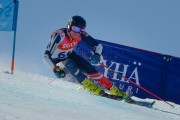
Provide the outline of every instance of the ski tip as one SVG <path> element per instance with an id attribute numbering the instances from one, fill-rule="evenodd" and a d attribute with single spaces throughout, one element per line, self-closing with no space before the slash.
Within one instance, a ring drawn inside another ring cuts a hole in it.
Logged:
<path id="1" fill-rule="evenodd" d="M 154 101 L 150 104 L 154 104 L 156 102 Z"/>
<path id="2" fill-rule="evenodd" d="M 153 106 L 155 103 L 155 101 L 151 102 L 151 104 L 147 107 L 149 108 L 153 108 Z"/>

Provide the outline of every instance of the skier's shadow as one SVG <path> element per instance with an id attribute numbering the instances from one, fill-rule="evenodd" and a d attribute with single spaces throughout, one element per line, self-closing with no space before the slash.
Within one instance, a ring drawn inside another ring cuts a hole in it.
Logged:
<path id="1" fill-rule="evenodd" d="M 171 112 L 169 111 L 162 110 L 155 108 L 153 109 L 155 110 L 167 113 L 176 115 L 180 116 L 180 114 Z"/>
<path id="2" fill-rule="evenodd" d="M 157 108 L 152 108 L 155 110 L 167 113 L 176 115 L 180 116 L 180 114 L 171 112 L 169 111 L 161 110 Z M 139 101 L 137 101 L 138 105 L 147 107 L 149 104 L 149 102 Z"/>

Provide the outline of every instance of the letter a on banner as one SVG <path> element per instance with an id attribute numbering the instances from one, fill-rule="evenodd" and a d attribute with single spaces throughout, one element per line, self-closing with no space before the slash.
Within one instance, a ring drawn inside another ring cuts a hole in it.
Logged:
<path id="1" fill-rule="evenodd" d="M 14 61 L 15 51 L 16 35 L 17 18 L 18 12 L 18 4 L 19 4 L 18 0 L 0 0 L 0 31 L 14 31 L 13 47 L 12 56 L 11 71 L 12 75 L 13 74 L 14 66 Z"/>

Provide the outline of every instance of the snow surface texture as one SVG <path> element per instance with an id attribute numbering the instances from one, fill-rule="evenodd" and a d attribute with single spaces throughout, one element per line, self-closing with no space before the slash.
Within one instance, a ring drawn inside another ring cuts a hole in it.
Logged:
<path id="1" fill-rule="evenodd" d="M 15 71 L 14 75 L 8 74 L 0 70 L 0 120 L 180 120 L 180 105 L 172 103 L 175 107 L 174 109 L 165 103 L 157 100 L 154 106 L 155 109 L 151 109 L 118 101 L 112 100 L 105 98 L 93 95 L 86 91 L 78 84 L 66 81 L 65 80 L 71 79 L 70 77 L 60 80 L 54 78 L 50 78 L 34 74 Z M 154 101 L 151 99 L 146 99 L 143 101 Z M 78 87 L 81 90 L 77 90 Z M 141 100 L 137 98 L 133 99 Z"/>

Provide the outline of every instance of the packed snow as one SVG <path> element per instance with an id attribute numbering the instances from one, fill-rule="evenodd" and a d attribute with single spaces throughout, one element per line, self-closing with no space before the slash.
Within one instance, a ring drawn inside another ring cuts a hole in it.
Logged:
<path id="1" fill-rule="evenodd" d="M 155 100 L 156 102 L 153 109 L 148 108 L 130 104 L 123 102 L 109 99 L 93 95 L 83 89 L 82 86 L 76 83 L 70 82 L 72 78 L 67 76 L 67 78 L 62 79 L 50 78 L 36 74 L 22 72 L 20 71 L 15 71 L 14 75 L 9 74 L 4 71 L 0 71 L 0 120 L 180 120 L 180 105 L 172 103 L 175 107 L 175 108 L 172 107 L 163 102 Z M 151 99 L 145 99 L 142 101 L 154 101 Z M 141 100 L 135 97 L 133 98 L 135 99 Z"/>

